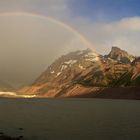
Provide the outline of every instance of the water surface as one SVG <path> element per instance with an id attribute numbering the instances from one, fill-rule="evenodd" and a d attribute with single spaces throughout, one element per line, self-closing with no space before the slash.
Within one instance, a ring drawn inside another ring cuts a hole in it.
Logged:
<path id="1" fill-rule="evenodd" d="M 140 140 L 140 101 L 132 100 L 115 100 L 93 99 L 0 99 L 0 132 L 3 132 L 11 136 L 18 136 L 23 135 L 25 140 Z M 23 130 L 18 129 L 22 128 Z"/>

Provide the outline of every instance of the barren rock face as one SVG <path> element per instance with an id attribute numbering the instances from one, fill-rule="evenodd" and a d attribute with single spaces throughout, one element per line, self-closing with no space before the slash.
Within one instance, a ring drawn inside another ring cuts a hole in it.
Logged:
<path id="1" fill-rule="evenodd" d="M 133 61 L 134 61 L 135 57 L 129 54 L 125 51 L 120 49 L 121 48 L 116 47 L 112 47 L 112 49 L 108 56 L 108 57 L 112 59 L 117 60 L 123 63 L 129 63 Z"/>

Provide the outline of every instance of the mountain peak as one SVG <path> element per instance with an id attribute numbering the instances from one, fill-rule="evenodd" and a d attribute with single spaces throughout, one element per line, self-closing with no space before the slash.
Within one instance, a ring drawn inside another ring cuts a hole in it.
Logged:
<path id="1" fill-rule="evenodd" d="M 108 57 L 115 60 L 119 61 L 123 63 L 131 63 L 134 59 L 135 61 L 135 57 L 129 54 L 125 51 L 116 46 L 113 46 L 110 53 L 109 53 Z"/>
<path id="2" fill-rule="evenodd" d="M 120 48 L 116 46 L 112 46 L 112 51 L 115 50 L 122 50 Z"/>
<path id="3" fill-rule="evenodd" d="M 116 46 L 112 46 L 110 54 L 111 53 L 115 53 L 113 52 L 118 53 L 126 53 L 129 54 L 124 50 L 123 50 L 120 48 Z"/>

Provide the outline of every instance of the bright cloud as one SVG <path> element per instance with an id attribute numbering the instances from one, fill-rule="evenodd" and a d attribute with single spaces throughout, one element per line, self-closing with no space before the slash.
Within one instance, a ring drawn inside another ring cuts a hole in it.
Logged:
<path id="1" fill-rule="evenodd" d="M 94 45 L 94 46 L 98 52 L 102 53 L 106 53 L 109 51 L 110 51 L 111 46 L 117 46 L 122 48 L 135 55 L 139 55 L 140 49 L 140 38 L 139 40 L 140 32 L 140 17 L 132 17 L 128 18 L 124 18 L 118 21 L 108 23 L 92 22 L 91 21 L 82 19 L 84 22 L 82 23 L 80 18 L 79 22 L 77 21 L 74 23 L 73 24 L 75 27 L 76 28 L 84 34 Z M 81 23 L 83 24 L 80 24 Z"/>

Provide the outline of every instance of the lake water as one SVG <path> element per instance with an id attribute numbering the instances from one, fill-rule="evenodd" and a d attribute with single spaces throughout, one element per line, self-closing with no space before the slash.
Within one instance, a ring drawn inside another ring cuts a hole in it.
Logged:
<path id="1" fill-rule="evenodd" d="M 115 100 L 93 99 L 0 99 L 0 132 L 3 132 L 11 136 L 18 136 L 23 135 L 25 140 L 140 140 L 140 101 L 124 100 Z M 19 130 L 19 128 L 23 128 L 23 130 Z"/>

